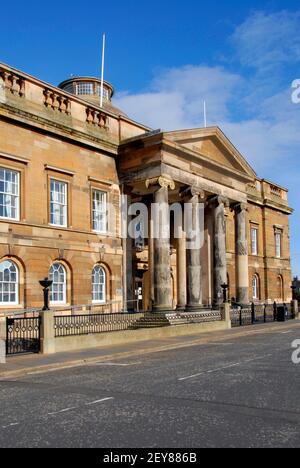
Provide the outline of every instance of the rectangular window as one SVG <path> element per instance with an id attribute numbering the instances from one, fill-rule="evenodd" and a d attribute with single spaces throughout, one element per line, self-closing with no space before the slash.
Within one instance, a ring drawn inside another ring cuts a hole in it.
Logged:
<path id="1" fill-rule="evenodd" d="M 53 179 L 51 179 L 50 184 L 50 223 L 55 226 L 67 227 L 67 183 L 63 182 Z"/>
<path id="2" fill-rule="evenodd" d="M 20 216 L 19 212 L 20 200 L 20 176 L 19 172 L 3 168 L 0 168 L 0 218 L 14 220 L 18 221 Z"/>
<path id="3" fill-rule="evenodd" d="M 97 190 L 93 190 L 92 195 L 92 209 L 93 231 L 101 233 L 107 233 L 107 193 L 102 191 Z"/>
<path id="4" fill-rule="evenodd" d="M 77 86 L 77 95 L 90 95 L 94 94 L 93 85 L 93 83 L 78 83 Z"/>
<path id="5" fill-rule="evenodd" d="M 276 258 L 281 258 L 282 254 L 282 233 L 280 232 L 275 232 L 275 251 Z"/>
<path id="6" fill-rule="evenodd" d="M 256 228 L 251 228 L 251 254 L 254 255 L 258 255 L 258 229 Z"/>

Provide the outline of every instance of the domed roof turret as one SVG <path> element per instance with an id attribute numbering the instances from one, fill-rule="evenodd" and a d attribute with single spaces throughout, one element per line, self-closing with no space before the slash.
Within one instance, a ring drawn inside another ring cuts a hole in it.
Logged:
<path id="1" fill-rule="evenodd" d="M 101 88 L 101 81 L 99 78 L 89 77 L 73 77 L 60 83 L 58 87 L 63 90 L 79 97 L 95 105 L 100 106 Z M 121 115 L 126 116 L 124 112 L 114 106 L 113 105 L 111 100 L 114 93 L 114 89 L 112 85 L 104 80 L 103 87 L 103 108 L 109 112 L 111 112 L 117 115 Z"/>

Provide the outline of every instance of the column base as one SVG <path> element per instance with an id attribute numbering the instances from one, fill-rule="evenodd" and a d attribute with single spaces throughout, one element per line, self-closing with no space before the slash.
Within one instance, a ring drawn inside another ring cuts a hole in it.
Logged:
<path id="1" fill-rule="evenodd" d="M 174 309 L 170 306 L 153 306 L 152 311 L 152 313 L 157 314 L 167 314 L 174 313 Z"/>
<path id="2" fill-rule="evenodd" d="M 176 311 L 179 312 L 185 312 L 186 310 L 186 306 L 177 306 Z"/>
<path id="3" fill-rule="evenodd" d="M 194 313 L 203 311 L 203 306 L 198 304 L 196 306 L 196 304 L 194 305 L 187 305 L 185 309 L 186 312 L 190 313 Z"/>

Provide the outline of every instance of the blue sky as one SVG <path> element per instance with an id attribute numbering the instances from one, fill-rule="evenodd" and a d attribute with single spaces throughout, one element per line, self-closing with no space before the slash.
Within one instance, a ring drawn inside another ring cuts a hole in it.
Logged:
<path id="1" fill-rule="evenodd" d="M 72 75 L 100 75 L 101 33 L 107 32 L 106 78 L 116 87 L 115 102 L 131 116 L 155 128 L 174 129 L 202 126 L 203 98 L 207 101 L 209 124 L 220 126 L 261 176 L 290 188 L 290 203 L 296 210 L 291 219 L 291 247 L 294 273 L 300 275 L 300 220 L 298 206 L 300 177 L 299 158 L 300 136 L 300 104 L 296 105 L 291 102 L 291 82 L 300 77 L 300 0 L 250 1 L 233 1 L 205 2 L 192 0 L 152 1 L 80 1 L 23 2 L 15 0 L 11 6 L 7 1 L 0 8 L 1 24 L 0 60 L 54 84 L 58 83 Z"/>

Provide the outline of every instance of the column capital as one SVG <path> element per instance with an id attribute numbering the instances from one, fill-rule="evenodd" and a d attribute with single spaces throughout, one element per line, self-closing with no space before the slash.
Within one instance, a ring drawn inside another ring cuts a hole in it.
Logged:
<path id="1" fill-rule="evenodd" d="M 238 203 L 234 205 L 234 208 L 237 213 L 241 213 L 242 212 L 248 211 L 248 207 L 247 203 L 243 202 L 242 203 Z"/>
<path id="2" fill-rule="evenodd" d="M 200 188 L 201 187 L 193 186 L 189 186 L 191 187 L 186 187 L 181 190 L 180 195 L 183 200 L 189 200 L 195 197 L 198 197 L 201 201 L 205 201 L 206 200 L 206 196 L 205 191 Z"/>
<path id="3" fill-rule="evenodd" d="M 175 190 L 175 183 L 171 177 L 167 175 L 162 175 L 157 177 L 149 179 L 146 180 L 146 187 L 147 189 L 151 187 L 156 186 L 159 188 L 165 188 L 173 190 Z"/>
<path id="4" fill-rule="evenodd" d="M 217 195 L 209 200 L 209 204 L 212 206 L 219 207 L 217 206 L 224 205 L 224 207 L 228 208 L 230 205 L 229 199 L 226 197 L 221 195 Z"/>

